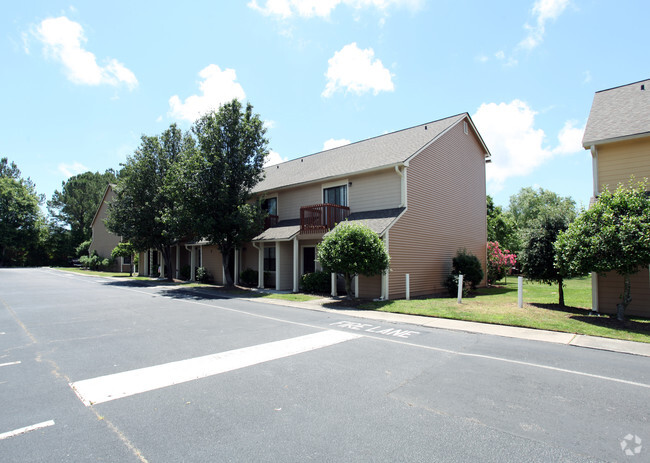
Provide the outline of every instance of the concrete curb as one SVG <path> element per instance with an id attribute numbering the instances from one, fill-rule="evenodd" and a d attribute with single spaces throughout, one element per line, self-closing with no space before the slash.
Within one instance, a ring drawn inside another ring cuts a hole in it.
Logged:
<path id="1" fill-rule="evenodd" d="M 333 313 L 344 316 L 388 322 L 412 324 L 425 327 L 499 336 L 569 345 L 579 347 L 650 357 L 650 343 L 620 340 L 593 336 L 526 328 L 475 322 L 395 313 L 359 310 L 331 309 L 322 305 L 335 300 L 323 299 L 311 302 L 300 302 L 277 299 L 241 298 L 251 301 Z"/>

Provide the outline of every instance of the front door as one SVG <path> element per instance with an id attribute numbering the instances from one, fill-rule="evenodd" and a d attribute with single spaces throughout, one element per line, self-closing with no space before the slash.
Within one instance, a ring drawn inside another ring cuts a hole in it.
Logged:
<path id="1" fill-rule="evenodd" d="M 310 273 L 315 273 L 315 247 L 303 247 L 303 274 Z"/>

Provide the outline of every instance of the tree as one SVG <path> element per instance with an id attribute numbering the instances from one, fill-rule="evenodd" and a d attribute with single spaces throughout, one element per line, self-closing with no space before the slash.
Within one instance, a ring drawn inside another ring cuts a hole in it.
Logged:
<path id="1" fill-rule="evenodd" d="M 9 163 L 7 158 L 1 158 L 0 163 L 0 267 L 7 265 L 16 265 L 39 264 L 41 259 L 35 259 L 42 236 L 44 224 L 39 207 L 43 200 L 42 196 L 37 194 L 33 183 L 29 178 L 23 179 L 19 170 L 15 163 Z"/>
<path id="2" fill-rule="evenodd" d="M 218 246 L 222 256 L 223 268 L 226 278 L 225 285 L 229 287 L 233 285 L 229 259 L 230 255 L 262 230 L 265 214 L 258 203 L 251 202 L 253 188 L 263 177 L 263 167 L 267 153 L 267 140 L 264 136 L 266 131 L 259 115 L 253 113 L 253 107 L 249 102 L 243 110 L 240 101 L 234 100 L 199 118 L 191 129 L 197 141 L 197 155 L 184 160 L 178 167 L 179 173 L 177 177 L 180 182 L 174 189 L 178 197 L 179 210 L 176 215 L 179 226 L 191 230 L 195 234 Z"/>
<path id="3" fill-rule="evenodd" d="M 535 226 L 538 219 L 544 215 L 549 213 L 566 217 L 571 221 L 575 218 L 576 213 L 575 206 L 575 202 L 569 197 L 562 197 L 551 191 L 541 188 L 535 190 L 531 187 L 521 188 L 519 193 L 510 197 L 509 213 L 517 227 L 518 233 L 518 241 L 516 245 L 511 245 L 510 249 L 518 253 L 520 252 L 525 242 L 529 230 Z"/>
<path id="4" fill-rule="evenodd" d="M 370 276 L 382 274 L 388 270 L 390 262 L 390 258 L 383 242 L 375 232 L 363 224 L 351 222 L 342 222 L 324 237 L 323 241 L 317 246 L 317 259 L 325 272 L 343 274 L 346 292 L 348 300 L 352 298 L 352 279 L 359 275 Z"/>
<path id="5" fill-rule="evenodd" d="M 189 156 L 194 146 L 193 140 L 188 136 L 184 137 L 180 129 L 174 124 L 159 136 L 142 136 L 140 146 L 133 155 L 128 158 L 119 174 L 117 184 L 115 188 L 116 196 L 109 205 L 106 223 L 109 230 L 131 243 L 136 250 L 156 249 L 161 252 L 166 262 L 171 262 L 171 245 L 184 235 L 184 230 L 177 228 L 178 223 L 174 219 L 176 206 L 174 195 L 169 186 L 177 182 L 173 177 L 178 171 L 173 168 L 182 156 Z M 171 266 L 167 265 L 167 278 L 172 279 Z"/>
<path id="6" fill-rule="evenodd" d="M 488 284 L 494 284 L 506 275 L 506 271 L 516 265 L 516 255 L 507 249 L 501 249 L 499 242 L 487 242 L 487 250 Z"/>
<path id="7" fill-rule="evenodd" d="M 623 290 L 621 303 L 617 305 L 617 318 L 623 320 L 626 309 L 631 301 L 631 286 L 630 277 L 641 269 L 650 266 L 650 199 L 646 191 L 646 181 L 635 183 L 632 177 L 627 187 L 620 183 L 614 193 L 605 190 L 591 208 L 581 213 L 565 232 L 560 233 L 555 246 L 557 255 L 556 265 L 563 271 L 578 274 L 585 274 L 592 271 L 601 274 L 613 271 L 623 276 Z"/>
<path id="8" fill-rule="evenodd" d="M 70 228 L 72 246 L 76 247 L 82 242 L 91 238 L 91 224 L 107 185 L 116 181 L 116 173 L 110 169 L 101 174 L 97 172 L 87 172 L 71 177 L 62 183 L 61 191 L 55 190 L 51 199 L 47 204 L 50 215 L 60 223 Z"/>
<path id="9" fill-rule="evenodd" d="M 570 223 L 569 218 L 560 214 L 546 214 L 537 220 L 535 225 L 528 230 L 522 251 L 519 256 L 522 263 L 522 271 L 529 279 L 550 285 L 558 283 L 558 302 L 561 307 L 565 306 L 563 287 L 564 279 L 572 276 L 568 269 L 555 267 L 556 252 L 554 244 L 559 234 L 567 229 Z"/>
<path id="10" fill-rule="evenodd" d="M 518 229 L 513 217 L 509 212 L 504 212 L 501 206 L 494 205 L 492 197 L 487 195 L 487 233 L 488 241 L 494 242 L 498 242 L 503 246 L 510 249 L 517 249 L 520 247 L 519 240 Z"/>

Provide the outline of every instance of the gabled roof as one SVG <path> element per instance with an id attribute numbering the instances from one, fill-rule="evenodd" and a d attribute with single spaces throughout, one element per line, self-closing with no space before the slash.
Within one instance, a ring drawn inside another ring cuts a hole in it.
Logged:
<path id="1" fill-rule="evenodd" d="M 266 178 L 255 186 L 253 192 L 258 193 L 302 184 L 314 181 L 334 178 L 397 165 L 407 161 L 459 122 L 466 119 L 483 147 L 487 159 L 491 155 L 467 113 L 457 115 L 339 147 L 271 166 L 265 169 Z"/>
<path id="2" fill-rule="evenodd" d="M 650 79 L 596 92 L 594 98 L 582 142 L 584 148 L 588 148 L 593 145 L 605 143 L 622 139 L 650 136 Z"/>

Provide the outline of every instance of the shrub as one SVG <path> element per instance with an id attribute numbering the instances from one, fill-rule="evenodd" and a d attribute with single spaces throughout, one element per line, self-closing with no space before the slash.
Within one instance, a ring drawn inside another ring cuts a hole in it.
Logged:
<path id="1" fill-rule="evenodd" d="M 184 265 L 180 270 L 180 278 L 183 280 L 189 280 L 191 276 L 191 269 L 190 265 Z"/>
<path id="2" fill-rule="evenodd" d="M 452 262 L 452 274 L 455 275 L 464 274 L 464 282 L 466 282 L 470 285 L 471 289 L 475 289 L 478 284 L 482 281 L 484 274 L 480 261 L 476 256 L 464 249 L 458 251 Z"/>
<path id="3" fill-rule="evenodd" d="M 331 276 L 329 273 L 322 271 L 316 271 L 318 272 L 309 273 L 302 275 L 301 280 L 301 288 L 304 292 L 313 293 L 327 293 L 330 291 L 331 281 Z"/>
<path id="4" fill-rule="evenodd" d="M 82 266 L 91 270 L 106 270 L 113 262 L 113 258 L 101 258 L 95 250 L 92 255 L 88 256 L 81 256 L 79 260 Z"/>
<path id="5" fill-rule="evenodd" d="M 89 250 L 90 245 L 92 240 L 86 240 L 78 245 L 75 249 L 75 252 L 77 257 L 81 257 L 88 256 Z"/>
<path id="6" fill-rule="evenodd" d="M 456 297 L 458 293 L 458 286 L 459 274 L 449 274 L 443 283 L 448 292 L 450 297 Z M 471 283 L 463 276 L 463 287 L 462 296 L 465 297 L 469 295 Z"/>
<path id="7" fill-rule="evenodd" d="M 205 267 L 198 267 L 196 270 L 196 280 L 202 283 L 208 283 L 212 281 L 212 277 L 208 271 Z"/>
<path id="8" fill-rule="evenodd" d="M 240 277 L 241 282 L 244 286 L 253 287 L 257 286 L 258 282 L 258 272 L 252 269 L 248 268 L 241 272 Z"/>

